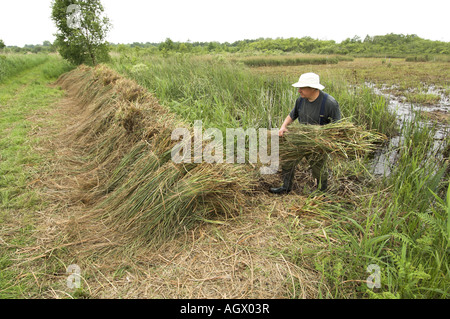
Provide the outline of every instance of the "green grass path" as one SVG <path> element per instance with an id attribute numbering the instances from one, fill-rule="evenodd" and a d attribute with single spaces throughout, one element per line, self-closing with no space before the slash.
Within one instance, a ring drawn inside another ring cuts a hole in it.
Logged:
<path id="1" fill-rule="evenodd" d="M 36 274 L 28 273 L 15 267 L 17 260 L 17 251 L 33 243 L 33 230 L 35 226 L 35 214 L 44 203 L 29 185 L 34 172 L 38 171 L 43 159 L 32 148 L 39 144 L 39 139 L 30 135 L 35 125 L 29 118 L 37 111 L 47 109 L 62 97 L 64 93 L 61 89 L 49 86 L 56 78 L 56 74 L 50 75 L 48 70 L 63 61 L 53 59 L 49 59 L 38 65 L 24 71 L 19 74 L 0 83 L 0 299 L 23 298 L 32 297 L 39 287 L 33 284 Z"/>

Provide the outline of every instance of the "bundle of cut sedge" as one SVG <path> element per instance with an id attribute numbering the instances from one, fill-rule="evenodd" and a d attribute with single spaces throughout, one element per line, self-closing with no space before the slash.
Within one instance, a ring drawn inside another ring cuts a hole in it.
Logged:
<path id="1" fill-rule="evenodd" d="M 361 127 L 355 125 L 351 122 L 347 120 L 343 120 L 322 126 L 316 125 L 297 125 L 289 128 L 280 141 L 279 151 L 281 163 L 285 162 L 294 161 L 304 156 L 313 157 L 321 157 L 326 155 L 343 159 L 354 159 L 374 150 L 378 144 L 386 140 L 386 136 L 373 130 L 368 131 Z"/>

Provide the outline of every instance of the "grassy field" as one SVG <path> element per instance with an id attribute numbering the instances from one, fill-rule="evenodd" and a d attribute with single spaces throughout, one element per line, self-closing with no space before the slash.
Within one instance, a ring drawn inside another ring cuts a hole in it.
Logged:
<path id="1" fill-rule="evenodd" d="M 289 54 L 291 55 L 282 56 L 276 55 L 272 56 L 268 55 L 262 56 L 255 56 L 236 58 L 231 58 L 232 61 L 236 63 L 241 63 L 247 66 L 254 67 L 282 66 L 314 65 L 322 65 L 337 64 L 341 61 L 352 61 L 353 58 L 340 55 L 328 56 L 297 54 Z"/>
<path id="2" fill-rule="evenodd" d="M 140 84 L 147 88 L 165 104 L 182 117 L 193 123 L 196 119 L 201 118 L 207 127 L 215 127 L 223 130 L 227 127 L 279 127 L 291 109 L 297 95 L 296 90 L 287 90 L 291 84 L 298 80 L 298 70 L 295 76 L 284 73 L 285 67 L 281 67 L 281 73 L 265 75 L 258 74 L 224 59 L 211 59 L 207 57 L 198 57 L 191 58 L 179 56 L 163 59 L 152 56 L 143 56 L 140 60 L 130 59 L 125 56 L 114 60 L 113 67 L 120 72 L 134 79 Z M 330 74 L 323 74 L 322 80 L 327 87 L 327 92 L 333 95 L 339 101 L 344 117 L 352 118 L 354 122 L 370 129 L 376 129 L 388 135 L 394 135 L 393 117 L 388 111 L 386 101 L 375 94 L 367 86 L 358 86 L 350 90 L 344 76 L 337 72 Z M 311 69 L 311 66 L 298 66 L 299 70 Z M 328 67 L 321 65 L 318 71 Z M 277 72 L 278 68 L 268 68 Z"/>
<path id="3" fill-rule="evenodd" d="M 45 160 L 58 156 L 33 134 L 40 126 L 61 127 L 63 123 L 30 120 L 57 111 L 53 106 L 62 99 L 63 91 L 48 84 L 70 67 L 56 57 L 10 57 L 14 59 L 31 59 L 25 68 L 14 70 L 14 63 L 9 63 L 0 82 L 0 173 L 1 214 L 0 247 L 0 298 L 7 298 L 149 297 L 194 296 L 236 297 L 327 298 L 448 298 L 450 293 L 449 267 L 450 205 L 448 190 L 448 135 L 436 144 L 434 138 L 439 126 L 421 125 L 421 114 L 417 114 L 417 120 L 399 127 L 386 99 L 374 93 L 367 82 L 390 87 L 399 95 L 414 91 L 423 94 L 426 85 L 441 87 L 448 96 L 448 62 L 407 62 L 403 59 L 357 59 L 328 64 L 292 65 L 248 66 L 227 56 L 142 56 L 129 54 L 114 55 L 110 66 L 125 76 L 133 79 L 157 97 L 161 104 L 189 124 L 201 118 L 204 128 L 278 127 L 292 108 L 298 93 L 291 86 L 301 73 L 312 71 L 320 74 L 328 92 L 339 101 L 344 117 L 368 129 L 375 129 L 389 137 L 402 136 L 399 143 L 386 151 L 397 154 L 389 175 L 377 177 L 370 173 L 370 158 L 366 158 L 365 167 L 352 162 L 334 162 L 330 168 L 332 175 L 329 194 L 323 195 L 312 192 L 312 182 L 308 171 L 300 167 L 293 193 L 285 196 L 270 196 L 265 189 L 258 189 L 238 217 L 228 220 L 208 221 L 158 250 L 140 247 L 134 242 L 126 242 L 121 250 L 104 250 L 105 241 L 117 243 L 111 234 L 103 233 L 88 247 L 93 250 L 77 254 L 69 239 L 87 231 L 79 228 L 83 223 L 72 220 L 72 231 L 62 228 L 52 234 L 50 243 L 59 249 L 39 251 L 40 240 L 48 244 L 39 230 L 48 204 L 38 194 L 42 191 L 33 179 L 38 171 L 45 171 Z M 84 269 L 83 289 L 74 292 L 64 287 L 65 266 L 77 260 L 77 256 L 84 256 L 77 261 Z M 372 273 L 369 269 L 379 269 L 381 288 L 370 288 L 367 284 Z M 433 96 L 409 96 L 414 103 L 433 103 Z M 281 182 L 276 176 L 262 177 L 262 186 Z M 142 154 L 136 147 L 125 159 Z M 86 154 L 77 156 L 72 162 L 86 161 Z M 89 209 L 88 202 L 82 202 L 79 210 Z"/>

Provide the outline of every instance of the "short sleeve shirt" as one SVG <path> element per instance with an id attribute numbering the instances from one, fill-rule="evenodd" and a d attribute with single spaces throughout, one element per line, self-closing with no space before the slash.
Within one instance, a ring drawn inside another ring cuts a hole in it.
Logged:
<path id="1" fill-rule="evenodd" d="M 320 125 L 320 110 L 323 98 L 324 98 L 324 92 L 320 91 L 318 98 L 314 102 L 309 102 L 309 100 L 302 98 L 298 98 L 296 101 L 295 106 L 290 113 L 290 117 L 294 120 L 298 119 L 299 123 L 303 124 L 307 124 Z M 341 115 L 339 106 L 336 100 L 329 94 L 324 106 L 324 124 L 328 124 L 332 122 L 338 121 L 341 119 Z"/>

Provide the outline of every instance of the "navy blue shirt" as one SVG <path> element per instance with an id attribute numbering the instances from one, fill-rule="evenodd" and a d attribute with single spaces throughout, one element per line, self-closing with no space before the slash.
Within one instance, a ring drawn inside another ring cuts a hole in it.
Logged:
<path id="1" fill-rule="evenodd" d="M 309 124 L 320 125 L 320 110 L 322 102 L 324 96 L 324 92 L 320 91 L 318 98 L 314 102 L 309 102 L 308 99 L 303 98 L 298 98 L 296 101 L 295 106 L 289 115 L 294 120 L 298 119 L 299 123 L 304 124 Z M 339 121 L 341 117 L 340 109 L 337 101 L 329 94 L 324 106 L 324 119 L 323 123 L 328 124 L 332 122 Z"/>

